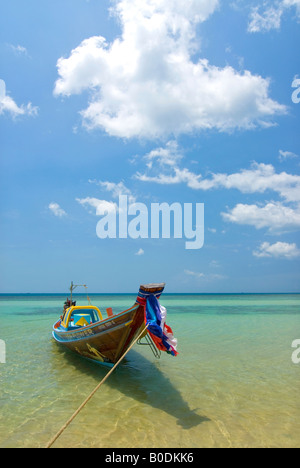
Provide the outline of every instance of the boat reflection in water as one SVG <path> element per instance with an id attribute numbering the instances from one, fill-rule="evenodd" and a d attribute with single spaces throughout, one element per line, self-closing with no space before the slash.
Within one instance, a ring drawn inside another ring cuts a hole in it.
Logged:
<path id="1" fill-rule="evenodd" d="M 110 389 L 108 393 L 112 390 L 120 392 L 128 399 L 161 411 L 164 413 L 176 418 L 176 424 L 183 429 L 188 430 L 210 420 L 205 416 L 197 413 L 203 409 L 197 408 L 192 409 L 181 393 L 160 368 L 163 363 L 156 360 L 152 357 L 147 358 L 140 353 L 137 347 L 137 351 L 132 350 L 117 369 L 108 379 L 105 384 Z M 74 368 L 82 374 L 93 378 L 96 382 L 100 382 L 106 374 L 105 368 L 84 360 L 72 353 L 62 349 L 58 356 L 61 360 L 61 352 L 66 361 Z M 99 415 L 99 425 L 103 416 Z"/>

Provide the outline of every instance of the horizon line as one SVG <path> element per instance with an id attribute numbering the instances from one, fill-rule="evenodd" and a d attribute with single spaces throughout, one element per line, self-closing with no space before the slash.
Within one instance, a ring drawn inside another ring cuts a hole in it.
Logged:
<path id="1" fill-rule="evenodd" d="M 162 295 L 224 295 L 300 295 L 300 292 L 296 292 L 290 291 L 292 292 L 178 292 L 163 292 Z M 64 292 L 0 292 L 0 296 L 11 295 L 28 295 L 26 296 L 35 295 L 67 295 L 70 293 Z M 134 295 L 138 292 L 89 292 L 88 294 L 84 293 L 73 293 L 73 296 L 100 295 Z"/>

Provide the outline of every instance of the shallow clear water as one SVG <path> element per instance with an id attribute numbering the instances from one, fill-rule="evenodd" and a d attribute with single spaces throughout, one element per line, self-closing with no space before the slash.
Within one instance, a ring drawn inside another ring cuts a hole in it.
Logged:
<path id="1" fill-rule="evenodd" d="M 168 310 L 168 322 L 179 342 L 177 358 L 164 354 L 158 362 L 147 347 L 136 346 L 128 355 L 125 362 L 111 376 L 57 441 L 55 447 L 108 447 L 112 448 L 135 447 L 162 448 L 225 447 L 300 447 L 300 365 L 293 364 L 291 343 L 300 337 L 300 295 L 162 295 L 161 302 Z M 60 314 L 64 296 L 0 296 L 0 339 L 6 342 L 6 363 L 0 365 L 0 447 L 44 447 L 108 372 L 108 370 L 65 351 L 52 340 L 51 333 L 52 325 Z M 92 303 L 104 310 L 111 306 L 118 312 L 133 305 L 136 296 L 111 295 L 107 296 L 91 296 Z M 78 303 L 85 304 L 85 297 L 77 297 Z"/>

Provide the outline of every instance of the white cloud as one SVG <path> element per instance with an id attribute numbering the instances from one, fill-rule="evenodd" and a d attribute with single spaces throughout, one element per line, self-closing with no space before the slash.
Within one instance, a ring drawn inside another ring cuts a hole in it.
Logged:
<path id="1" fill-rule="evenodd" d="M 300 228 L 300 176 L 283 172 L 277 173 L 273 165 L 254 162 L 250 169 L 244 169 L 232 174 L 221 173 L 213 174 L 205 178 L 201 174 L 197 174 L 186 168 L 179 167 L 179 163 L 182 159 L 178 147 L 169 144 L 164 148 L 158 148 L 144 157 L 145 161 L 151 161 L 147 165 L 147 170 L 144 174 L 137 172 L 134 177 L 143 182 L 149 182 L 164 185 L 186 184 L 191 189 L 204 191 L 220 189 L 237 190 L 244 194 L 250 194 L 270 192 L 276 192 L 283 201 L 278 202 L 272 201 L 263 205 L 251 204 L 253 205 L 238 204 L 226 213 L 222 213 L 222 217 L 227 221 L 238 224 L 254 226 L 258 229 L 266 228 L 270 231 L 275 232 L 289 231 Z M 292 153 L 280 151 L 280 155 L 285 158 L 292 157 Z"/>
<path id="2" fill-rule="evenodd" d="M 282 3 L 283 6 L 287 8 L 294 7 L 292 6 L 296 7 L 297 14 L 300 18 L 300 0 L 283 0 Z"/>
<path id="3" fill-rule="evenodd" d="M 202 175 L 197 175 L 191 172 L 187 168 L 180 169 L 178 164 L 183 158 L 183 157 L 179 150 L 177 142 L 173 141 L 169 141 L 165 147 L 158 148 L 152 151 L 143 158 L 146 162 L 147 172 L 143 174 L 139 172 L 134 175 L 135 179 L 145 182 L 150 182 L 165 185 L 171 185 L 185 183 L 191 188 L 199 188 L 198 185 Z"/>
<path id="4" fill-rule="evenodd" d="M 5 113 L 10 114 L 13 118 L 24 115 L 32 116 L 36 116 L 38 113 L 38 107 L 33 106 L 30 102 L 26 105 L 18 106 L 14 100 L 6 93 L 6 85 L 4 80 L 0 79 L 0 115 L 5 114 Z"/>
<path id="5" fill-rule="evenodd" d="M 280 150 L 279 153 L 279 158 L 280 162 L 284 162 L 285 161 L 288 159 L 295 159 L 299 157 L 297 154 L 293 153 L 294 152 Z"/>
<path id="6" fill-rule="evenodd" d="M 156 183 L 164 185 L 171 185 L 184 183 L 191 189 L 204 191 L 223 188 L 228 189 L 236 189 L 245 194 L 262 193 L 269 191 L 277 192 L 284 199 L 289 202 L 300 202 L 300 176 L 286 173 L 287 172 L 276 173 L 275 169 L 273 165 L 254 162 L 251 169 L 244 169 L 239 172 L 231 174 L 220 173 L 214 174 L 213 172 L 209 178 L 205 178 L 200 174 L 195 173 L 186 168 L 180 168 L 178 162 L 182 159 L 177 146 L 173 145 L 169 142 L 166 148 L 159 148 L 146 155 L 144 159 L 151 162 L 147 164 L 148 170 L 146 173 L 142 174 L 138 172 L 134 177 L 140 181 Z M 158 160 L 160 167 L 156 170 L 154 163 L 155 156 Z M 281 156 L 291 157 L 291 153 L 286 153 L 280 152 Z"/>
<path id="7" fill-rule="evenodd" d="M 92 208 L 92 212 L 93 214 L 95 209 L 95 215 L 100 216 L 104 215 L 107 213 L 116 213 L 118 209 L 117 205 L 115 203 L 106 201 L 107 200 L 100 200 L 96 198 L 94 198 L 89 197 L 82 199 L 76 198 L 76 201 L 80 204 L 86 208 Z"/>
<path id="8" fill-rule="evenodd" d="M 298 206 L 295 208 L 283 205 L 282 203 L 276 202 L 270 202 L 263 206 L 242 204 L 238 204 L 231 210 L 226 213 L 221 213 L 224 220 L 237 224 L 253 226 L 257 229 L 268 228 L 270 232 L 280 232 L 294 230 L 300 228 L 300 207 Z"/>
<path id="9" fill-rule="evenodd" d="M 270 6 L 272 7 L 267 8 L 261 13 L 259 13 L 260 7 L 254 7 L 251 13 L 250 17 L 250 21 L 248 27 L 248 31 L 253 33 L 258 32 L 266 32 L 272 29 L 280 29 L 281 23 L 281 18 L 284 10 L 280 7 L 276 7 Z"/>
<path id="10" fill-rule="evenodd" d="M 184 270 L 184 273 L 189 276 L 193 277 L 199 280 L 213 281 L 216 280 L 223 280 L 227 278 L 226 276 L 220 274 L 210 273 L 207 274 L 196 272 L 189 270 Z"/>
<path id="11" fill-rule="evenodd" d="M 60 206 L 59 204 L 53 202 L 51 203 L 50 203 L 48 207 L 51 212 L 57 217 L 61 217 L 59 218 L 66 216 L 67 214 Z"/>
<path id="12" fill-rule="evenodd" d="M 248 31 L 252 33 L 263 32 L 267 32 L 271 30 L 275 29 L 279 30 L 281 26 L 282 16 L 292 7 L 296 7 L 296 12 L 299 19 L 300 17 L 300 0 L 277 0 L 273 1 L 267 0 L 269 1 L 264 1 L 262 5 L 252 7 L 252 10 L 250 16 L 250 20 L 248 26 Z"/>
<path id="13" fill-rule="evenodd" d="M 253 255 L 259 258 L 269 258 L 271 257 L 292 259 L 296 258 L 300 256 L 300 250 L 298 249 L 296 244 L 282 243 L 284 242 L 278 242 L 272 245 L 267 242 L 261 244 L 258 250 L 253 252 Z"/>
<path id="14" fill-rule="evenodd" d="M 16 46 L 12 44 L 8 44 L 9 46 L 16 55 L 24 55 L 28 57 L 29 57 L 27 49 L 23 46 L 19 45 L 19 44 Z"/>
<path id="15" fill-rule="evenodd" d="M 300 229 L 300 176 L 286 173 L 287 172 L 276 173 L 275 168 L 271 165 L 253 163 L 251 170 L 241 170 L 240 172 L 232 174 L 212 174 L 212 179 L 200 180 L 198 184 L 201 189 L 214 189 L 219 188 L 232 189 L 236 189 L 245 194 L 263 193 L 272 191 L 278 194 L 285 202 L 276 202 L 272 201 L 263 205 L 251 204 L 253 205 L 239 204 L 226 213 L 222 213 L 223 218 L 227 221 L 243 225 L 251 225 L 258 229 L 266 228 L 272 232 L 279 232 Z"/>
<path id="16" fill-rule="evenodd" d="M 123 182 L 117 183 L 107 181 L 103 181 L 89 180 L 90 183 L 94 183 L 99 186 L 105 189 L 106 191 L 111 192 L 113 198 L 117 199 L 122 195 L 127 195 L 129 203 L 135 203 L 136 199 L 133 195 L 130 189 L 127 188 Z"/>
<path id="17" fill-rule="evenodd" d="M 68 96 L 90 90 L 91 96 L 88 107 L 81 112 L 85 126 L 90 129 L 102 128 L 110 135 L 120 137 L 158 138 L 168 135 L 175 135 L 208 129 L 227 131 L 238 128 L 249 129 L 258 126 L 270 125 L 270 120 L 275 116 L 286 112 L 286 107 L 269 98 L 269 80 L 252 74 L 248 71 L 241 73 L 229 66 L 221 68 L 212 65 L 204 58 L 195 63 L 191 59 L 195 51 L 196 25 L 207 20 L 219 5 L 219 0 L 172 0 L 117 0 L 112 9 L 120 22 L 122 30 L 122 35 L 109 45 L 102 36 L 89 37 L 73 50 L 68 58 L 60 58 L 57 63 L 59 77 L 55 84 L 54 95 Z"/>
<path id="18" fill-rule="evenodd" d="M 140 256 L 144 255 L 145 252 L 144 251 L 141 247 L 138 252 L 135 253 L 136 256 Z"/>
<path id="19" fill-rule="evenodd" d="M 176 141 L 169 141 L 165 148 L 161 147 L 156 149 L 152 151 L 144 157 L 144 160 L 147 161 L 147 165 L 148 169 L 152 168 L 156 160 L 159 165 L 163 167 L 167 166 L 176 167 L 177 163 L 183 158 L 179 151 L 178 144 Z"/>
<path id="20" fill-rule="evenodd" d="M 212 174 L 211 179 L 200 180 L 198 184 L 199 188 L 205 190 L 216 188 L 236 189 L 243 193 L 263 193 L 267 191 L 273 191 L 277 193 L 288 202 L 300 201 L 300 176 L 286 173 L 287 172 L 276 173 L 275 168 L 271 165 L 261 164 L 254 162 L 250 170 L 241 170 L 240 172 L 232 174 Z"/>
<path id="21" fill-rule="evenodd" d="M 192 173 L 188 169 L 179 167 L 179 162 L 184 158 L 180 152 L 177 142 L 173 141 L 169 141 L 165 147 L 158 148 L 152 151 L 143 158 L 146 162 L 147 172 L 143 174 L 139 172 L 134 175 L 135 179 L 145 182 L 150 182 L 165 185 L 173 185 L 182 183 L 186 183 L 190 188 L 197 189 L 201 188 L 199 182 L 202 177 L 203 176 Z"/>
<path id="22" fill-rule="evenodd" d="M 206 276 L 202 273 L 195 272 L 188 270 L 184 270 L 184 273 L 189 276 L 192 276 L 198 278 L 202 278 Z"/>

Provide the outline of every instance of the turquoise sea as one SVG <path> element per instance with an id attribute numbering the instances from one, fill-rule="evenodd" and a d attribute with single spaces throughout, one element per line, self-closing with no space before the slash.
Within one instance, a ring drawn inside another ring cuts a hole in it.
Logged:
<path id="1" fill-rule="evenodd" d="M 168 322 L 178 340 L 179 356 L 175 358 L 165 354 L 157 361 L 148 347 L 136 346 L 56 442 L 53 447 L 161 448 L 236 447 L 300 447 L 300 365 L 292 362 L 292 342 L 300 337 L 300 295 L 162 295 L 161 302 L 168 310 Z M 44 447 L 70 417 L 106 374 L 108 370 L 61 349 L 51 338 L 52 325 L 60 315 L 65 295 L 0 295 L 0 339 L 6 343 L 6 362 L 0 364 L 0 447 Z M 93 304 L 104 310 L 109 306 L 119 312 L 131 306 L 135 300 L 135 295 L 90 295 Z M 78 305 L 87 303 L 85 296 L 76 296 Z"/>

